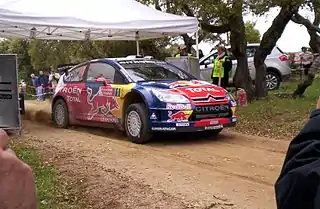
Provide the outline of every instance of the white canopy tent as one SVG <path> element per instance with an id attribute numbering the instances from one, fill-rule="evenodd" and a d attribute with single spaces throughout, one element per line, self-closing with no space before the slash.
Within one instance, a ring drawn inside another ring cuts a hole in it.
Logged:
<path id="1" fill-rule="evenodd" d="M 0 37 L 9 38 L 30 38 L 60 40 L 133 40 L 137 41 L 137 54 L 139 54 L 139 48 L 138 41 L 147 39 L 158 38 L 166 36 L 175 36 L 186 33 L 195 33 L 198 37 L 198 23 L 197 19 L 193 17 L 180 16 L 162 12 L 142 4 L 133 0 L 92 0 L 88 1 L 66 0 L 1 0 L 0 5 Z"/>

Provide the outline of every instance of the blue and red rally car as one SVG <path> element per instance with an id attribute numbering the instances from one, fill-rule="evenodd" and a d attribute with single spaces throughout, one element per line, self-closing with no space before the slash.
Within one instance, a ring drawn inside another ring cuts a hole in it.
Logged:
<path id="1" fill-rule="evenodd" d="M 149 140 L 155 132 L 193 132 L 202 131 L 209 132 L 213 135 L 217 135 L 223 128 L 236 125 L 235 111 L 236 103 L 232 96 L 224 89 L 215 85 L 199 80 L 180 69 L 166 62 L 149 59 L 124 59 L 96 59 L 75 66 L 68 70 L 60 78 L 52 102 L 52 117 L 55 124 L 59 127 L 64 128 L 71 124 L 78 124 L 91 126 L 108 127 L 112 126 L 124 130 L 133 143 L 143 143 Z"/>

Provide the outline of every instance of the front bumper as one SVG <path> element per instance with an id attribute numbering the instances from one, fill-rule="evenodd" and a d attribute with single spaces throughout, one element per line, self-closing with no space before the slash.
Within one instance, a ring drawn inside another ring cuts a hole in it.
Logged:
<path id="1" fill-rule="evenodd" d="M 174 122 L 160 121 L 153 121 L 151 124 L 151 128 L 150 128 L 152 132 L 193 132 L 204 131 L 220 129 L 228 127 L 232 127 L 236 126 L 236 117 L 234 116 L 230 118 L 223 118 L 205 119 L 197 121 Z"/>

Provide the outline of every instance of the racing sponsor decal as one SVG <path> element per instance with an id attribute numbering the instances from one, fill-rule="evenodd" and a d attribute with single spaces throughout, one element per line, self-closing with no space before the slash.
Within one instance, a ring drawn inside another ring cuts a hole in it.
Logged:
<path id="1" fill-rule="evenodd" d="M 227 104 L 220 104 L 222 105 L 218 105 L 202 106 L 196 106 L 195 108 L 195 112 L 198 113 L 210 113 L 225 112 L 229 112 L 230 108 L 231 107 Z"/>
<path id="2" fill-rule="evenodd" d="M 175 104 L 167 103 L 166 105 L 166 109 L 173 110 L 188 110 L 192 109 L 191 104 Z"/>
<path id="3" fill-rule="evenodd" d="M 175 113 L 171 112 L 173 111 L 168 111 L 168 115 L 169 119 L 166 121 L 171 122 L 187 122 L 192 113 L 192 110 L 181 110 L 183 111 L 179 111 Z"/>
<path id="4" fill-rule="evenodd" d="M 66 98 L 67 96 L 67 102 L 77 103 L 81 103 L 80 98 L 76 96 L 71 96 L 67 95 Z"/>
<path id="5" fill-rule="evenodd" d="M 211 120 L 210 123 L 210 125 L 216 125 L 220 122 L 217 120 Z"/>
<path id="6" fill-rule="evenodd" d="M 180 123 L 176 123 L 176 126 L 179 127 L 189 127 L 190 125 L 190 123 L 188 122 L 184 122 Z"/>
<path id="7" fill-rule="evenodd" d="M 115 96 L 115 91 L 113 88 L 109 87 L 99 87 L 99 89 L 96 94 L 91 93 L 94 91 L 90 88 L 87 88 L 87 94 L 88 92 L 87 98 L 87 102 L 90 106 L 91 107 L 88 114 L 88 120 L 92 120 L 94 116 L 95 116 L 99 113 L 103 114 L 101 115 L 105 117 L 106 117 L 111 114 L 112 116 L 112 111 L 117 110 L 119 110 L 119 105 L 117 100 Z M 113 118 L 114 116 L 110 117 Z"/>
<path id="8" fill-rule="evenodd" d="M 192 85 L 192 82 L 190 81 L 177 81 L 169 84 L 169 88 L 175 88 L 179 87 L 188 86 Z"/>
<path id="9" fill-rule="evenodd" d="M 220 92 L 220 90 L 218 90 L 214 87 L 198 87 L 196 88 L 186 88 L 187 91 L 194 93 L 209 92 Z"/>
<path id="10" fill-rule="evenodd" d="M 176 127 L 153 127 L 150 129 L 157 131 L 175 131 L 176 129 Z"/>
<path id="11" fill-rule="evenodd" d="M 81 88 L 75 87 L 65 87 L 63 88 L 62 88 L 61 92 L 67 94 L 73 94 L 80 95 L 82 90 Z"/>
<path id="12" fill-rule="evenodd" d="M 177 88 L 187 86 L 195 86 L 210 85 L 210 83 L 203 81 L 196 80 L 188 81 L 183 80 L 181 81 L 177 81 L 169 84 L 169 87 L 172 88 Z"/>
<path id="13" fill-rule="evenodd" d="M 157 117 L 155 113 L 152 113 L 150 117 L 151 120 L 157 120 Z"/>
<path id="14" fill-rule="evenodd" d="M 219 124 L 221 125 L 211 126 L 209 126 L 205 127 L 205 130 L 215 130 L 223 128 L 223 125 Z"/>

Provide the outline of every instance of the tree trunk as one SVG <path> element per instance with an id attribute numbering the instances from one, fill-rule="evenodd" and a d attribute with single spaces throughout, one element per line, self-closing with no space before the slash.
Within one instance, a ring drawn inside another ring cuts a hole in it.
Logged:
<path id="1" fill-rule="evenodd" d="M 314 20 L 312 24 L 307 18 L 305 18 L 297 13 L 292 17 L 292 19 L 295 23 L 304 25 L 308 31 L 308 32 L 310 36 L 310 40 L 309 44 L 314 54 L 315 53 L 316 54 L 320 52 L 320 37 L 316 34 L 320 32 L 319 26 L 320 22 L 320 14 L 319 10 L 320 4 L 320 0 L 315 0 L 311 2 L 314 10 L 315 19 Z M 315 57 L 312 65 L 310 69 L 309 70 L 308 74 L 303 80 L 297 87 L 293 94 L 292 93 L 293 98 L 302 97 L 308 87 L 312 85 L 314 79 L 318 69 L 320 63 L 319 61 L 320 57 L 318 56 L 316 57 Z"/>
<path id="2" fill-rule="evenodd" d="M 313 82 L 319 66 L 320 61 L 320 57 L 319 56 L 315 57 L 315 58 L 311 67 L 309 70 L 307 77 L 306 75 L 305 77 L 301 83 L 299 83 L 296 89 L 293 93 L 292 96 L 293 98 L 302 97 L 308 87 L 312 85 Z M 310 36 L 310 40 L 309 44 L 314 53 L 319 53 L 320 43 L 320 37 L 318 36 L 316 31 L 312 31 L 308 30 Z"/>
<path id="3" fill-rule="evenodd" d="M 292 96 L 294 97 L 292 98 L 301 97 L 302 97 L 307 88 L 312 85 L 314 79 L 317 72 L 318 68 L 320 65 L 320 56 L 316 56 L 310 69 L 309 70 L 308 74 L 303 81 L 298 85 L 296 90 L 294 92 Z"/>
<path id="4" fill-rule="evenodd" d="M 233 6 L 235 11 L 239 11 L 230 17 L 229 21 L 231 26 L 230 39 L 231 47 L 233 55 L 237 58 L 237 66 L 235 75 L 234 79 L 234 83 L 235 87 L 239 88 L 243 88 L 247 93 L 249 102 L 253 97 L 253 88 L 251 78 L 249 74 L 248 63 L 246 52 L 246 47 L 245 26 L 242 15 L 242 8 L 243 0 L 236 0 Z"/>
<path id="5" fill-rule="evenodd" d="M 299 5 L 289 5 L 287 6 L 283 6 L 270 27 L 263 36 L 261 41 L 260 46 L 255 54 L 254 59 L 254 63 L 256 71 L 255 90 L 255 96 L 258 98 L 262 98 L 267 96 L 266 80 L 266 74 L 265 61 L 266 57 L 270 54 L 272 50 L 281 36 L 286 26 L 292 17 L 294 13 L 298 10 Z"/>

